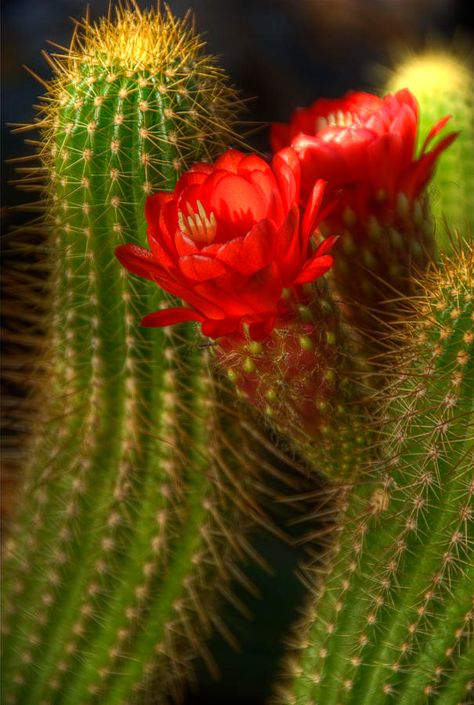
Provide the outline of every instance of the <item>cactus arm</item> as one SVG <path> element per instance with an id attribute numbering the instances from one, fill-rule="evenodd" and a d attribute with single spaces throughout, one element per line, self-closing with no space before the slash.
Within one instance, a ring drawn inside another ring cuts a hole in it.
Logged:
<path id="1" fill-rule="evenodd" d="M 212 626 L 214 594 L 230 578 L 231 557 L 247 551 L 240 533 L 234 532 L 233 520 L 245 505 L 231 487 L 247 492 L 245 479 L 235 478 L 235 466 L 245 455 L 246 439 L 240 437 L 238 454 L 233 439 L 239 423 L 233 425 L 223 464 L 215 391 L 205 355 L 186 326 L 175 333 L 139 328 L 139 317 L 164 303 L 164 294 L 154 285 L 129 276 L 112 255 L 115 245 L 125 240 L 145 244 L 144 202 L 148 192 L 171 189 L 181 169 L 216 154 L 233 135 L 228 122 L 238 104 L 220 72 L 191 31 L 170 15 L 120 8 L 115 19 L 83 27 L 84 35 L 65 58 L 52 61 L 55 72 L 45 111 L 43 160 L 50 179 L 45 187 L 53 278 L 51 288 L 50 346 L 45 370 L 42 418 L 37 421 L 37 453 L 30 455 L 19 520 L 12 529 L 6 589 L 5 658 L 6 704 L 121 702 L 147 683 L 155 666 L 163 699 L 187 671 L 190 655 L 204 649 L 201 636 Z"/>
<path id="2" fill-rule="evenodd" d="M 384 433 L 380 442 L 380 456 L 367 479 L 346 492 L 341 510 L 345 515 L 320 594 L 310 601 L 302 651 L 292 671 L 296 675 L 282 702 L 302 704 L 310 701 L 327 705 L 377 705 L 395 699 L 397 703 L 427 705 L 433 692 L 442 693 L 448 705 L 457 705 L 458 687 L 451 684 L 451 675 L 465 668 L 465 656 L 469 651 L 474 586 L 473 563 L 473 506 L 474 480 L 472 476 L 474 451 L 474 343 L 471 251 L 455 268 L 434 276 L 436 285 L 429 285 L 420 316 L 411 323 L 398 359 L 404 361 L 385 392 L 390 400 L 384 403 Z M 464 690 L 468 680 L 464 669 Z"/>
<path id="3" fill-rule="evenodd" d="M 435 577 L 440 569 L 446 579 L 448 574 L 448 563 L 439 566 L 440 546 L 449 554 L 453 549 L 452 536 L 458 534 L 463 522 L 456 499 L 464 489 L 473 447 L 464 431 L 466 419 L 472 418 L 474 379 L 474 344 L 466 351 L 470 358 L 466 369 L 462 393 L 458 397 L 456 408 L 456 418 L 450 420 L 450 428 L 442 442 L 439 458 L 424 458 L 422 454 L 428 448 L 419 446 L 418 439 L 423 436 L 432 421 L 433 407 L 428 407 L 423 414 L 417 415 L 417 422 L 411 426 L 409 439 L 402 451 L 407 474 L 421 473 L 421 477 L 418 481 L 419 494 L 415 495 L 414 500 L 422 499 L 424 505 L 416 520 L 416 529 L 407 536 L 405 532 L 392 546 L 395 551 L 398 540 L 406 541 L 406 551 L 404 561 L 404 587 L 395 598 L 391 595 L 391 606 L 384 617 L 385 646 L 377 645 L 367 657 L 370 663 L 374 663 L 376 658 L 379 665 L 370 669 L 370 675 L 364 679 L 364 698 L 376 697 L 389 677 L 390 666 L 398 656 L 400 645 L 410 634 L 410 624 L 417 622 L 417 610 L 431 609 L 431 600 L 419 599 L 425 592 L 435 587 Z M 447 346 L 446 357 L 441 356 L 440 363 L 448 371 L 462 346 L 463 335 L 472 329 L 472 306 L 468 308 L 453 327 L 451 346 Z M 440 439 L 436 429 L 427 442 L 427 447 L 440 448 Z M 436 503 L 436 499 L 442 491 L 443 498 L 440 508 Z M 430 483 L 422 493 L 424 481 Z M 452 480 L 453 467 L 458 473 Z M 442 388 L 435 392 L 445 391 L 441 385 L 435 385 Z M 435 405 L 443 402 L 438 398 Z"/>

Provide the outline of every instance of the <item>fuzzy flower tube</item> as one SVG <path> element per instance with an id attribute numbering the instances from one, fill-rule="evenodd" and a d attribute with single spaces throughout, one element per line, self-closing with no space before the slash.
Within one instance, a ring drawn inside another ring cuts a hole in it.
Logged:
<path id="1" fill-rule="evenodd" d="M 399 297 L 416 293 L 415 274 L 427 269 L 436 257 L 434 232 L 426 192 L 439 157 L 456 138 L 457 133 L 453 132 L 434 142 L 449 120 L 449 116 L 439 119 L 421 139 L 421 150 L 416 155 L 416 143 L 420 140 L 418 103 L 409 90 L 404 89 L 383 98 L 360 92 L 350 93 L 338 100 L 319 99 L 308 108 L 295 110 L 288 124 L 273 124 L 270 140 L 275 151 L 290 144 L 301 160 L 302 176 L 301 198 L 304 205 L 309 197 L 314 184 L 321 178 L 327 181 L 326 195 L 339 197 L 336 206 L 321 223 L 322 231 L 341 236 L 335 250 L 333 275 L 336 289 L 344 303 L 347 314 L 352 323 L 365 332 L 370 331 L 374 339 L 378 337 L 380 325 L 377 321 L 381 308 L 385 319 L 397 314 Z"/>
<path id="2" fill-rule="evenodd" d="M 146 210 L 150 250 L 129 243 L 116 249 L 119 260 L 133 273 L 151 280 L 188 304 L 184 307 L 166 308 L 148 314 L 141 322 L 146 326 L 165 326 L 186 321 L 199 321 L 204 335 L 214 340 L 217 359 L 242 396 L 267 417 L 276 429 L 292 439 L 293 445 L 313 461 L 311 447 L 315 440 L 321 448 L 323 437 L 333 449 L 333 430 L 328 422 L 336 399 L 341 414 L 353 391 L 343 370 L 346 351 L 351 342 L 322 278 L 334 261 L 330 252 L 337 238 L 328 237 L 316 247 L 312 236 L 319 222 L 333 205 L 329 202 L 322 207 L 326 182 L 319 180 L 314 184 L 304 209 L 300 209 L 301 169 L 296 153 L 289 147 L 275 155 L 271 165 L 255 155 L 229 150 L 213 164 L 197 164 L 180 178 L 173 193 L 158 193 L 148 199 Z M 350 464 L 351 449 L 341 441 L 336 465 Z"/>

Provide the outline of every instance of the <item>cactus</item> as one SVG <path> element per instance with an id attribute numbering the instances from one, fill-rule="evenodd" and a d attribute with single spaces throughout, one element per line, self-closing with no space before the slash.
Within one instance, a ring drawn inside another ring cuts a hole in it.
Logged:
<path id="1" fill-rule="evenodd" d="M 457 705 L 472 702 L 474 563 L 473 519 L 474 471 L 474 252 L 472 248 L 425 281 L 423 295 L 410 304 L 416 309 L 398 333 L 400 345 L 396 368 L 389 387 L 381 392 L 383 429 L 376 459 L 368 462 L 366 478 L 339 495 L 341 519 L 338 525 L 338 536 L 329 551 L 325 579 L 316 586 L 304 622 L 297 631 L 300 652 L 290 657 L 289 680 L 282 684 L 278 702 L 288 705 L 379 705 L 392 702 L 403 705 Z"/>
<path id="2" fill-rule="evenodd" d="M 232 138 L 231 124 L 239 102 L 214 60 L 203 53 L 202 42 L 184 22 L 175 20 L 169 12 L 140 11 L 135 5 L 119 8 L 114 19 L 82 23 L 68 53 L 50 58 L 55 75 L 49 84 L 40 123 L 50 274 L 48 290 L 48 347 L 37 376 L 35 431 L 28 447 L 24 481 L 15 525 L 11 527 L 5 568 L 4 653 L 3 671 L 5 705 L 125 703 L 152 678 L 157 703 L 179 688 L 193 653 L 207 654 L 201 640 L 212 625 L 221 625 L 212 605 L 217 593 L 229 593 L 228 578 L 239 575 L 232 561 L 250 551 L 241 530 L 244 524 L 240 511 L 259 517 L 259 510 L 235 464 L 245 462 L 247 443 L 234 416 L 223 413 L 221 395 L 208 371 L 206 351 L 197 344 L 189 327 L 157 332 L 138 328 L 138 308 L 164 306 L 166 295 L 158 287 L 128 277 L 113 256 L 114 246 L 125 239 L 145 242 L 144 200 L 150 191 L 171 189 L 179 173 L 194 161 L 212 158 Z"/>
<path id="3" fill-rule="evenodd" d="M 407 87 L 414 91 L 420 105 L 421 136 L 426 133 L 436 116 L 448 113 L 452 115 L 452 127 L 460 132 L 459 137 L 441 158 L 431 186 L 432 212 L 436 227 L 438 243 L 441 250 L 450 251 L 453 246 L 446 223 L 450 230 L 459 229 L 472 235 L 474 226 L 474 204 L 473 200 L 474 186 L 474 68 L 472 62 L 472 49 L 462 56 L 446 50 L 437 49 L 407 57 L 397 65 L 389 78 L 384 90 L 394 91 Z"/>

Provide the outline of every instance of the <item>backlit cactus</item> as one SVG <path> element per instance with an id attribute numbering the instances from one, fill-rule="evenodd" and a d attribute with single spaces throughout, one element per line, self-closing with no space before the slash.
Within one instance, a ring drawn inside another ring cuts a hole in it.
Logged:
<path id="1" fill-rule="evenodd" d="M 380 705 L 392 702 L 403 705 L 457 705 L 471 703 L 474 690 L 473 676 L 474 574 L 474 251 L 468 247 L 467 253 L 454 259 L 424 285 L 424 295 L 414 301 L 415 313 L 396 335 L 401 346 L 395 362 L 391 357 L 392 381 L 380 395 L 383 426 L 376 461 L 368 462 L 367 476 L 340 496 L 341 517 L 337 537 L 327 556 L 326 577 L 317 583 L 306 616 L 296 635 L 300 651 L 289 661 L 288 680 L 282 687 L 278 702 L 287 705 Z"/>
<path id="2" fill-rule="evenodd" d="M 458 139 L 446 153 L 442 155 L 431 186 L 432 208 L 439 247 L 446 252 L 454 247 L 448 233 L 458 229 L 473 237 L 474 219 L 474 71 L 472 48 L 462 54 L 439 49 L 413 55 L 400 62 L 392 73 L 385 88 L 392 91 L 407 87 L 413 91 L 420 104 L 421 136 L 426 133 L 436 116 L 450 113 L 452 127 L 460 132 Z"/>
<path id="3" fill-rule="evenodd" d="M 3 693 L 6 705 L 115 704 L 129 702 L 133 692 L 153 680 L 155 701 L 162 702 L 179 687 L 193 654 L 205 654 L 202 637 L 218 619 L 212 607 L 217 594 L 227 592 L 233 557 L 246 554 L 239 506 L 248 517 L 259 512 L 246 486 L 245 474 L 235 472 L 237 446 L 239 467 L 245 465 L 246 443 L 237 420 L 222 410 L 220 394 L 208 370 L 207 354 L 189 329 L 153 331 L 140 328 L 138 309 L 165 306 L 167 295 L 152 284 L 129 277 L 114 258 L 114 246 L 126 240 L 145 242 L 144 204 L 147 193 L 172 188 L 179 173 L 195 161 L 210 159 L 233 138 L 231 126 L 239 104 L 222 71 L 202 52 L 202 41 L 186 25 L 169 14 L 128 8 L 117 10 L 115 19 L 82 24 L 67 55 L 50 57 L 55 74 L 45 98 L 41 129 L 50 277 L 49 287 L 48 350 L 38 372 L 38 408 L 15 525 L 11 528 L 5 563 Z"/>

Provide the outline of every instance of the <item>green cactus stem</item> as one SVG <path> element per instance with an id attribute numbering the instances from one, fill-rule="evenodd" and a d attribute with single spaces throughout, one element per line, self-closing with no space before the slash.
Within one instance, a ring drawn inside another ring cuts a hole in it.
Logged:
<path id="1" fill-rule="evenodd" d="M 233 559 L 251 552 L 242 533 L 247 517 L 260 518 L 259 509 L 248 488 L 248 473 L 236 472 L 247 460 L 247 439 L 236 416 L 222 410 L 221 393 L 209 372 L 206 352 L 188 329 L 152 331 L 138 327 L 139 312 L 165 305 L 165 294 L 151 283 L 130 278 L 113 256 L 114 247 L 123 241 L 145 242 L 144 202 L 148 192 L 171 189 L 179 173 L 194 161 L 210 159 L 232 139 L 232 120 L 239 103 L 213 59 L 203 53 L 202 42 L 185 23 L 170 15 L 129 6 L 117 10 L 115 18 L 81 25 L 68 53 L 50 58 L 55 74 L 48 86 L 40 128 L 50 268 L 48 349 L 38 373 L 36 428 L 28 448 L 24 482 L 15 523 L 10 530 L 5 564 L 3 690 L 6 705 L 120 704 L 131 701 L 132 694 L 153 680 L 155 702 L 163 702 L 180 687 L 194 654 L 207 654 L 201 639 L 219 620 L 214 608 L 215 596 L 229 592 L 228 579 L 238 576 Z"/>
<path id="2" fill-rule="evenodd" d="M 420 105 L 420 135 L 426 134 L 429 128 L 440 115 L 450 114 L 452 129 L 459 131 L 459 137 L 441 157 L 430 188 L 433 218 L 435 222 L 438 244 L 441 251 L 449 252 L 454 246 L 450 233 L 457 230 L 468 233 L 472 239 L 474 230 L 474 72 L 471 48 L 463 52 L 444 49 L 434 49 L 410 56 L 399 62 L 390 76 L 384 90 L 394 91 L 407 87 L 415 93 Z"/>
<path id="3" fill-rule="evenodd" d="M 400 349 L 388 389 L 381 393 L 384 400 L 381 408 L 384 424 L 376 463 L 368 461 L 367 479 L 348 489 L 340 498 L 342 520 L 338 527 L 338 535 L 329 552 L 325 578 L 317 583 L 302 625 L 297 632 L 299 650 L 289 658 L 288 680 L 282 684 L 278 702 L 285 705 L 388 705 L 457 705 L 471 703 L 473 690 L 472 673 L 474 573 L 474 524 L 473 517 L 474 475 L 474 254 L 473 250 L 458 256 L 425 284 L 424 295 L 413 302 L 417 313 L 398 330 Z"/>

